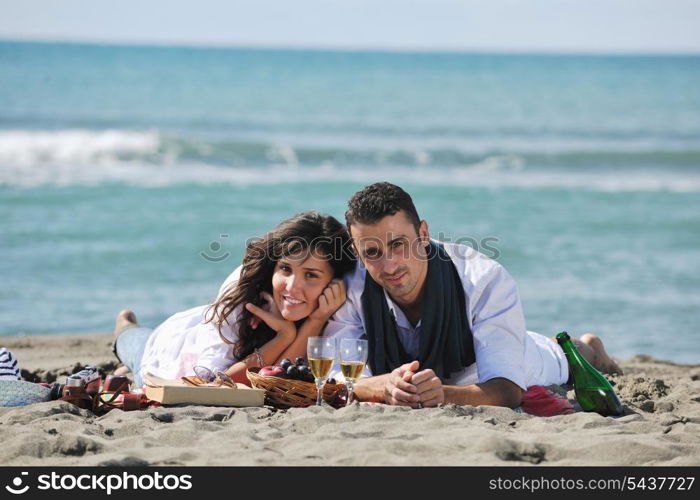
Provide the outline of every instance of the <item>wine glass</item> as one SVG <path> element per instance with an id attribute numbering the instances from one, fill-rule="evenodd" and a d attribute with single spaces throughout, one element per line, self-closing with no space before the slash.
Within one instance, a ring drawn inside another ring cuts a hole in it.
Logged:
<path id="1" fill-rule="evenodd" d="M 336 348 L 335 340 L 322 337 L 309 337 L 307 345 L 307 356 L 310 368 L 314 376 L 317 389 L 317 397 L 316 406 L 322 406 L 322 392 L 327 378 L 335 360 Z"/>
<path id="2" fill-rule="evenodd" d="M 346 407 L 350 403 L 353 395 L 353 390 L 356 379 L 360 377 L 367 361 L 368 351 L 368 344 L 367 340 L 361 339 L 341 339 L 339 354 L 341 370 L 345 379 L 348 391 Z"/>

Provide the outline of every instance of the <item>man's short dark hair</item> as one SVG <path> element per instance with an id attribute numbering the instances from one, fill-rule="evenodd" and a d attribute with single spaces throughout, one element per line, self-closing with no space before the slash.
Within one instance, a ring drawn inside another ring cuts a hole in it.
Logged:
<path id="1" fill-rule="evenodd" d="M 348 209 L 345 214 L 348 230 L 352 224 L 373 224 L 388 216 L 393 215 L 402 210 L 418 232 L 420 227 L 420 219 L 410 195 L 398 186 L 387 182 L 379 182 L 366 187 L 354 194 L 348 202 Z"/>

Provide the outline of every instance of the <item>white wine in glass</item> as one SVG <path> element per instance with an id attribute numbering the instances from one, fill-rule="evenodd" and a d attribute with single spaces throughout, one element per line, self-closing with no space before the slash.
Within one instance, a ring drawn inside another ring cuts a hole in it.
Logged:
<path id="1" fill-rule="evenodd" d="M 361 375 L 364 369 L 367 359 L 368 353 L 368 345 L 367 340 L 359 339 L 342 339 L 340 342 L 340 362 L 341 370 L 345 379 L 348 390 L 347 403 L 345 405 L 350 404 L 353 393 L 354 383 Z"/>
<path id="2" fill-rule="evenodd" d="M 332 358 L 313 358 L 309 357 L 309 366 L 311 371 L 315 378 L 327 378 L 331 369 L 333 365 L 334 359 Z"/>
<path id="3" fill-rule="evenodd" d="M 340 363 L 342 372 L 345 379 L 354 382 L 362 373 L 364 369 L 365 363 L 363 362 L 346 362 L 344 361 Z"/>
<path id="4" fill-rule="evenodd" d="M 309 362 L 309 366 L 314 376 L 317 389 L 317 398 L 316 405 L 321 407 L 323 388 L 335 360 L 336 348 L 335 340 L 322 337 L 309 337 L 307 344 L 307 357 Z"/>

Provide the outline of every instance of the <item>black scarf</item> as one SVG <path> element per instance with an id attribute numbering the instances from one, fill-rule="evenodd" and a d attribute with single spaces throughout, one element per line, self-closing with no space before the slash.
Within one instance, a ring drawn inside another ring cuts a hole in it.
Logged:
<path id="1" fill-rule="evenodd" d="M 464 292 L 459 275 L 450 257 L 442 245 L 431 241 L 428 248 L 428 271 L 422 295 L 422 321 L 420 332 L 418 361 L 421 369 L 431 368 L 439 378 L 443 380 L 475 362 L 473 337 L 466 314 L 466 305 Z M 401 365 L 413 360 L 405 351 L 399 339 L 396 321 L 389 308 L 382 288 L 367 272 L 362 299 L 362 303 L 368 340 L 368 361 L 374 375 L 378 375 L 389 372 Z"/>

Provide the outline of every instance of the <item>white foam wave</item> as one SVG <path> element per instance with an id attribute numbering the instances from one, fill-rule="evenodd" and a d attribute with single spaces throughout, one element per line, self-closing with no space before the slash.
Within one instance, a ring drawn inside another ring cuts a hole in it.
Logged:
<path id="1" fill-rule="evenodd" d="M 18 167 L 27 167 L 60 164 L 83 165 L 98 165 L 114 162 L 125 156 L 157 154 L 161 141 L 157 131 L 134 131 L 112 130 L 97 131 L 91 130 L 69 129 L 56 131 L 35 131 L 13 130 L 0 132 L 0 164 Z"/>
<path id="2" fill-rule="evenodd" d="M 537 170 L 525 167 L 525 161 L 519 155 L 492 155 L 472 164 L 451 168 L 431 167 L 429 153 L 419 149 L 414 151 L 417 167 L 365 165 L 355 168 L 337 167 L 330 161 L 325 161 L 318 166 L 301 165 L 294 149 L 286 145 L 268 150 L 268 160 L 276 164 L 264 167 L 227 167 L 195 162 L 185 162 L 177 158 L 176 151 L 165 151 L 163 138 L 157 131 L 75 130 L 54 131 L 0 131 L 0 186 L 34 187 L 44 185 L 67 186 L 93 186 L 113 182 L 146 187 L 158 187 L 182 184 L 214 185 L 225 184 L 240 186 L 309 183 L 369 183 L 381 180 L 437 186 L 514 187 L 529 189 L 545 188 L 588 189 L 611 192 L 656 191 L 700 193 L 700 173 L 673 171 L 634 171 L 580 172 L 573 170 Z"/>
<path id="3" fill-rule="evenodd" d="M 337 169 L 329 161 L 317 167 L 301 167 L 285 164 L 262 168 L 240 168 L 220 167 L 203 164 L 177 164 L 169 166 L 138 163 L 106 164 L 97 169 L 88 166 L 70 167 L 55 165 L 51 168 L 0 168 L 0 185 L 30 188 L 44 185 L 65 186 L 94 186 L 112 182 L 143 187 L 163 187 L 182 184 L 209 185 L 227 184 L 237 186 L 324 183 L 369 183 L 384 180 L 405 184 L 496 188 L 509 187 L 528 189 L 550 188 L 555 189 L 578 189 L 611 192 L 666 191 L 684 193 L 700 193 L 700 175 L 662 174 L 652 172 L 635 175 L 616 173 L 553 173 L 530 171 L 512 165 L 513 160 L 494 157 L 469 167 L 440 170 L 433 168 L 401 168 L 391 167 L 379 168 Z"/>

